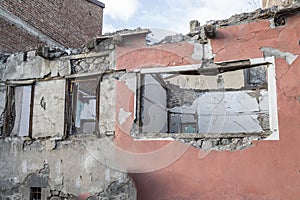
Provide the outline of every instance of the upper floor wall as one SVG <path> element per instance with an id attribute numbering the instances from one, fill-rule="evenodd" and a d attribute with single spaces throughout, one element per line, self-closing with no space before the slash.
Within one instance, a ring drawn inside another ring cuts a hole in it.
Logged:
<path id="1" fill-rule="evenodd" d="M 94 37 L 102 35 L 103 11 L 105 5 L 100 2 L 92 0 L 81 0 L 77 1 L 69 0 L 63 0 L 45 1 L 41 0 L 35 1 L 28 0 L 22 1 L 6 0 L 0 2 L 0 22 L 1 26 L 0 33 L 0 52 L 9 53 L 20 51 L 26 51 L 44 44 L 59 46 L 74 47 L 78 47 Z"/>

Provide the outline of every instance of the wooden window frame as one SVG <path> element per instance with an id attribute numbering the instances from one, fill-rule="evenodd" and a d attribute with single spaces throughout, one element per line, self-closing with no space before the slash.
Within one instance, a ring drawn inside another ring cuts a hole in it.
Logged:
<path id="1" fill-rule="evenodd" d="M 33 114 L 34 96 L 35 86 L 35 82 L 33 81 L 13 81 L 7 83 L 6 95 L 6 99 L 4 116 L 4 120 L 3 133 L 2 137 L 32 137 L 32 128 Z M 15 123 L 15 116 L 11 116 L 13 115 L 12 104 L 13 98 L 15 98 L 15 88 L 18 87 L 24 87 L 27 86 L 31 86 L 30 106 L 29 121 L 29 126 L 28 135 L 24 136 L 15 135 L 11 135 L 11 132 L 13 127 Z M 12 124 L 11 119 L 12 117 L 14 118 Z"/>
<path id="2" fill-rule="evenodd" d="M 74 83 L 79 82 L 85 82 L 94 79 L 97 83 L 97 87 L 95 92 L 96 96 L 96 108 L 95 125 L 95 129 L 94 133 L 90 133 L 95 134 L 99 136 L 100 130 L 99 132 L 100 112 L 100 108 L 99 110 L 100 102 L 100 92 L 101 82 L 102 76 L 98 75 L 92 75 L 88 76 L 83 76 L 67 78 L 66 85 L 66 101 L 65 106 L 66 104 L 65 117 L 65 137 L 69 137 L 73 135 L 87 135 L 81 132 L 73 133 L 73 130 L 77 128 L 75 127 L 74 129 L 74 124 L 73 109 L 74 105 L 73 98 L 74 87 Z M 92 120 L 87 120 L 90 121 Z"/>
<path id="3" fill-rule="evenodd" d="M 42 200 L 42 188 L 40 187 L 30 187 L 30 200 L 40 200 L 38 199 Z M 36 199 L 35 197 L 37 195 L 41 198 Z"/>

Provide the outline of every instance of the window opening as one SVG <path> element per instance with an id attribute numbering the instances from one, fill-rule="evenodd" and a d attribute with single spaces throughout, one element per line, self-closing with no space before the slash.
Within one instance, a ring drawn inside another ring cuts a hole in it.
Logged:
<path id="1" fill-rule="evenodd" d="M 264 63 L 260 65 L 250 66 L 249 64 L 244 67 L 240 66 L 237 61 L 229 70 L 220 71 L 210 74 L 202 74 L 195 70 L 187 71 L 177 71 L 165 69 L 160 70 L 148 69 L 142 70 L 139 80 L 138 103 L 138 118 L 137 122 L 140 127 L 138 132 L 144 134 L 154 135 L 158 133 L 177 134 L 227 134 L 243 135 L 247 134 L 252 135 L 260 135 L 267 136 L 271 134 L 270 119 L 270 96 L 268 82 L 270 79 L 268 71 L 269 64 Z"/>
<path id="2" fill-rule="evenodd" d="M 70 81 L 71 85 L 70 86 L 71 115 L 70 117 L 71 121 L 70 134 L 87 134 L 94 133 L 98 130 L 99 112 L 99 100 L 98 96 L 99 92 L 99 80 L 96 78 L 88 78 L 84 79 L 75 79 Z"/>
<path id="3" fill-rule="evenodd" d="M 29 136 L 30 134 L 30 125 L 32 109 L 31 107 L 32 103 L 32 85 L 25 85 L 23 86 L 9 86 L 8 88 L 8 92 L 6 108 L 6 117 L 5 130 L 6 136 Z"/>
<path id="4" fill-rule="evenodd" d="M 30 190 L 30 200 L 41 200 L 42 198 L 42 189 L 39 187 L 31 187 Z"/>

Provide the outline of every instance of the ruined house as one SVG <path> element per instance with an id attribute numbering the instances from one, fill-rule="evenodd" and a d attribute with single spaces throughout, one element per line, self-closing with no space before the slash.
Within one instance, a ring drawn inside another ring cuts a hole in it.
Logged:
<path id="1" fill-rule="evenodd" d="M 0 0 L 0 53 L 13 53 L 21 51 L 27 51 L 38 47 L 42 45 L 48 45 L 62 47 L 78 47 L 96 36 L 100 36 L 102 33 L 103 11 L 105 5 L 99 1 L 95 0 L 79 0 L 75 1 L 71 0 L 53 0 L 49 1 L 39 0 Z"/>
<path id="2" fill-rule="evenodd" d="M 11 55 L 1 63 L 1 106 L 0 194 L 2 199 L 106 199 L 242 199 L 298 199 L 300 195 L 300 158 L 298 130 L 300 126 L 298 115 L 300 111 L 299 59 L 300 49 L 300 7 L 294 4 L 284 8 L 276 7 L 235 15 L 226 20 L 212 21 L 202 26 L 196 21 L 191 21 L 191 32 L 185 36 L 180 34 L 167 37 L 154 45 L 147 36 L 150 30 L 141 29 L 120 31 L 93 39 L 82 49 L 67 50 L 47 47 Z"/>

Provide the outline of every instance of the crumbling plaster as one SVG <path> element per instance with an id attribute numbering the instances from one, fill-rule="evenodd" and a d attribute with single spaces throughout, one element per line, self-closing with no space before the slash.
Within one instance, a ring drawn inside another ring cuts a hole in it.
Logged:
<path id="1" fill-rule="evenodd" d="M 47 77 L 49 74 L 52 77 L 69 75 L 71 71 L 69 61 L 61 60 L 54 63 L 39 56 L 36 56 L 35 53 L 37 51 L 31 51 L 26 53 L 18 53 L 10 55 L 7 60 L 5 69 L 2 77 L 2 81 L 7 80 L 14 80 L 37 79 L 41 79 Z"/>
<path id="2" fill-rule="evenodd" d="M 299 173 L 300 165 L 299 159 L 300 153 L 298 144 L 300 140 L 298 132 L 299 126 L 298 114 L 300 109 L 298 98 L 299 94 L 299 57 L 289 66 L 284 58 L 276 58 L 276 81 L 279 121 L 280 141 L 252 141 L 253 147 L 240 151 L 230 152 L 224 151 L 220 152 L 212 151 L 208 154 L 201 155 L 201 160 L 194 159 L 200 155 L 196 149 L 190 149 L 175 163 L 166 168 L 156 172 L 145 174 L 137 174 L 133 176 L 136 182 L 141 185 L 139 199 L 199 199 L 265 199 L 297 199 L 300 195 Z M 292 16 L 288 16 L 286 25 L 270 29 L 268 18 L 276 13 L 270 10 L 258 11 L 252 14 L 246 13 L 234 16 L 227 20 L 215 22 L 220 25 L 217 29 L 217 38 L 211 40 L 212 48 L 215 55 L 215 61 L 222 62 L 222 61 L 261 57 L 263 53 L 259 48 L 264 47 L 270 47 L 278 49 L 283 52 L 289 52 L 295 55 L 299 55 L 299 16 L 290 10 Z M 149 191 L 160 189 L 157 183 L 158 179 L 160 184 L 165 185 L 164 190 L 155 194 Z M 181 174 L 175 177 L 174 174 Z"/>
<path id="3" fill-rule="evenodd" d="M 278 49 L 270 47 L 261 47 L 261 49 L 263 52 L 264 57 L 269 57 L 274 56 L 276 58 L 284 58 L 286 62 L 290 65 L 292 65 L 295 60 L 296 60 L 299 55 L 295 55 L 289 52 L 283 52 Z"/>
<path id="4" fill-rule="evenodd" d="M 157 66 L 164 67 L 184 65 L 191 64 L 198 64 L 205 60 L 213 60 L 213 54 L 208 41 L 204 44 L 200 44 L 201 38 L 194 38 L 186 36 L 179 37 L 179 35 L 169 36 L 153 45 L 149 45 L 145 44 L 145 35 L 141 34 L 141 35 L 134 37 L 127 37 L 126 40 L 117 47 L 116 52 L 116 69 L 125 69 L 129 71 L 140 68 Z M 129 60 L 129 56 L 131 59 Z"/>
<path id="5" fill-rule="evenodd" d="M 64 126 L 65 119 L 64 121 L 65 109 L 65 80 L 52 80 L 46 81 L 36 82 L 34 86 L 34 98 L 32 126 L 32 138 L 53 137 L 62 138 L 63 136 L 65 124 Z"/>
<path id="6" fill-rule="evenodd" d="M 104 78 L 100 85 L 100 105 L 99 103 L 100 111 L 100 115 L 99 130 L 101 135 L 114 135 L 115 131 L 116 107 L 115 109 L 116 95 L 116 81 L 111 75 L 109 76 Z"/>
<path id="7" fill-rule="evenodd" d="M 38 187 L 45 187 L 47 192 L 47 197 L 55 196 L 68 199 L 73 198 L 81 194 L 86 194 L 87 196 L 92 196 L 111 199 L 112 198 L 135 199 L 136 192 L 132 180 L 123 172 L 117 171 L 106 166 L 98 158 L 105 151 L 98 147 L 103 147 L 105 141 L 89 137 L 73 139 L 68 141 L 56 141 L 56 149 L 47 149 L 47 141 L 43 140 L 26 140 L 12 139 L 8 138 L 2 141 L 0 146 L 1 150 L 0 156 L 1 162 L 1 179 L 0 184 L 1 198 L 12 198 L 11 192 L 20 199 L 25 199 L 26 192 L 22 191 L 30 187 L 38 186 L 28 183 L 28 177 L 33 174 L 39 174 L 46 165 L 47 168 L 43 176 L 45 181 L 46 187 L 40 184 Z M 115 184 L 115 188 L 111 185 Z M 13 191 L 11 188 L 15 188 Z"/>
<path id="8" fill-rule="evenodd" d="M 114 158 L 115 154 L 112 148 L 105 148 L 107 141 L 106 136 L 113 136 L 115 132 L 115 93 L 116 81 L 123 75 L 110 73 L 114 68 L 115 61 L 114 44 L 107 52 L 100 52 L 96 49 L 92 51 L 87 50 L 82 54 L 75 54 L 59 49 L 46 49 L 14 54 L 1 64 L 4 69 L 1 82 L 13 85 L 34 83 L 34 98 L 32 124 L 32 138 L 13 138 L 9 137 L 1 140 L 1 153 L 0 158 L 3 165 L 1 172 L 1 198 L 14 198 L 23 199 L 29 198 L 29 189 L 33 186 L 28 183 L 30 173 L 39 176 L 39 172 L 46 164 L 49 171 L 44 177 L 48 184 L 46 188 L 47 197 L 53 199 L 59 198 L 70 199 L 82 196 L 98 199 L 136 199 L 136 192 L 135 185 L 125 172 L 121 172 L 105 166 L 105 160 Z M 100 118 L 99 129 L 102 139 L 95 135 L 86 136 L 82 138 L 75 136 L 66 141 L 65 128 L 65 114 L 66 78 L 73 78 L 87 74 L 101 76 L 100 100 Z M 75 60 L 82 60 L 87 67 L 77 73 L 73 70 L 76 66 Z M 1 88 L 1 112 L 5 109 L 6 85 Z M 14 155 L 13 160 L 10 155 Z"/>

